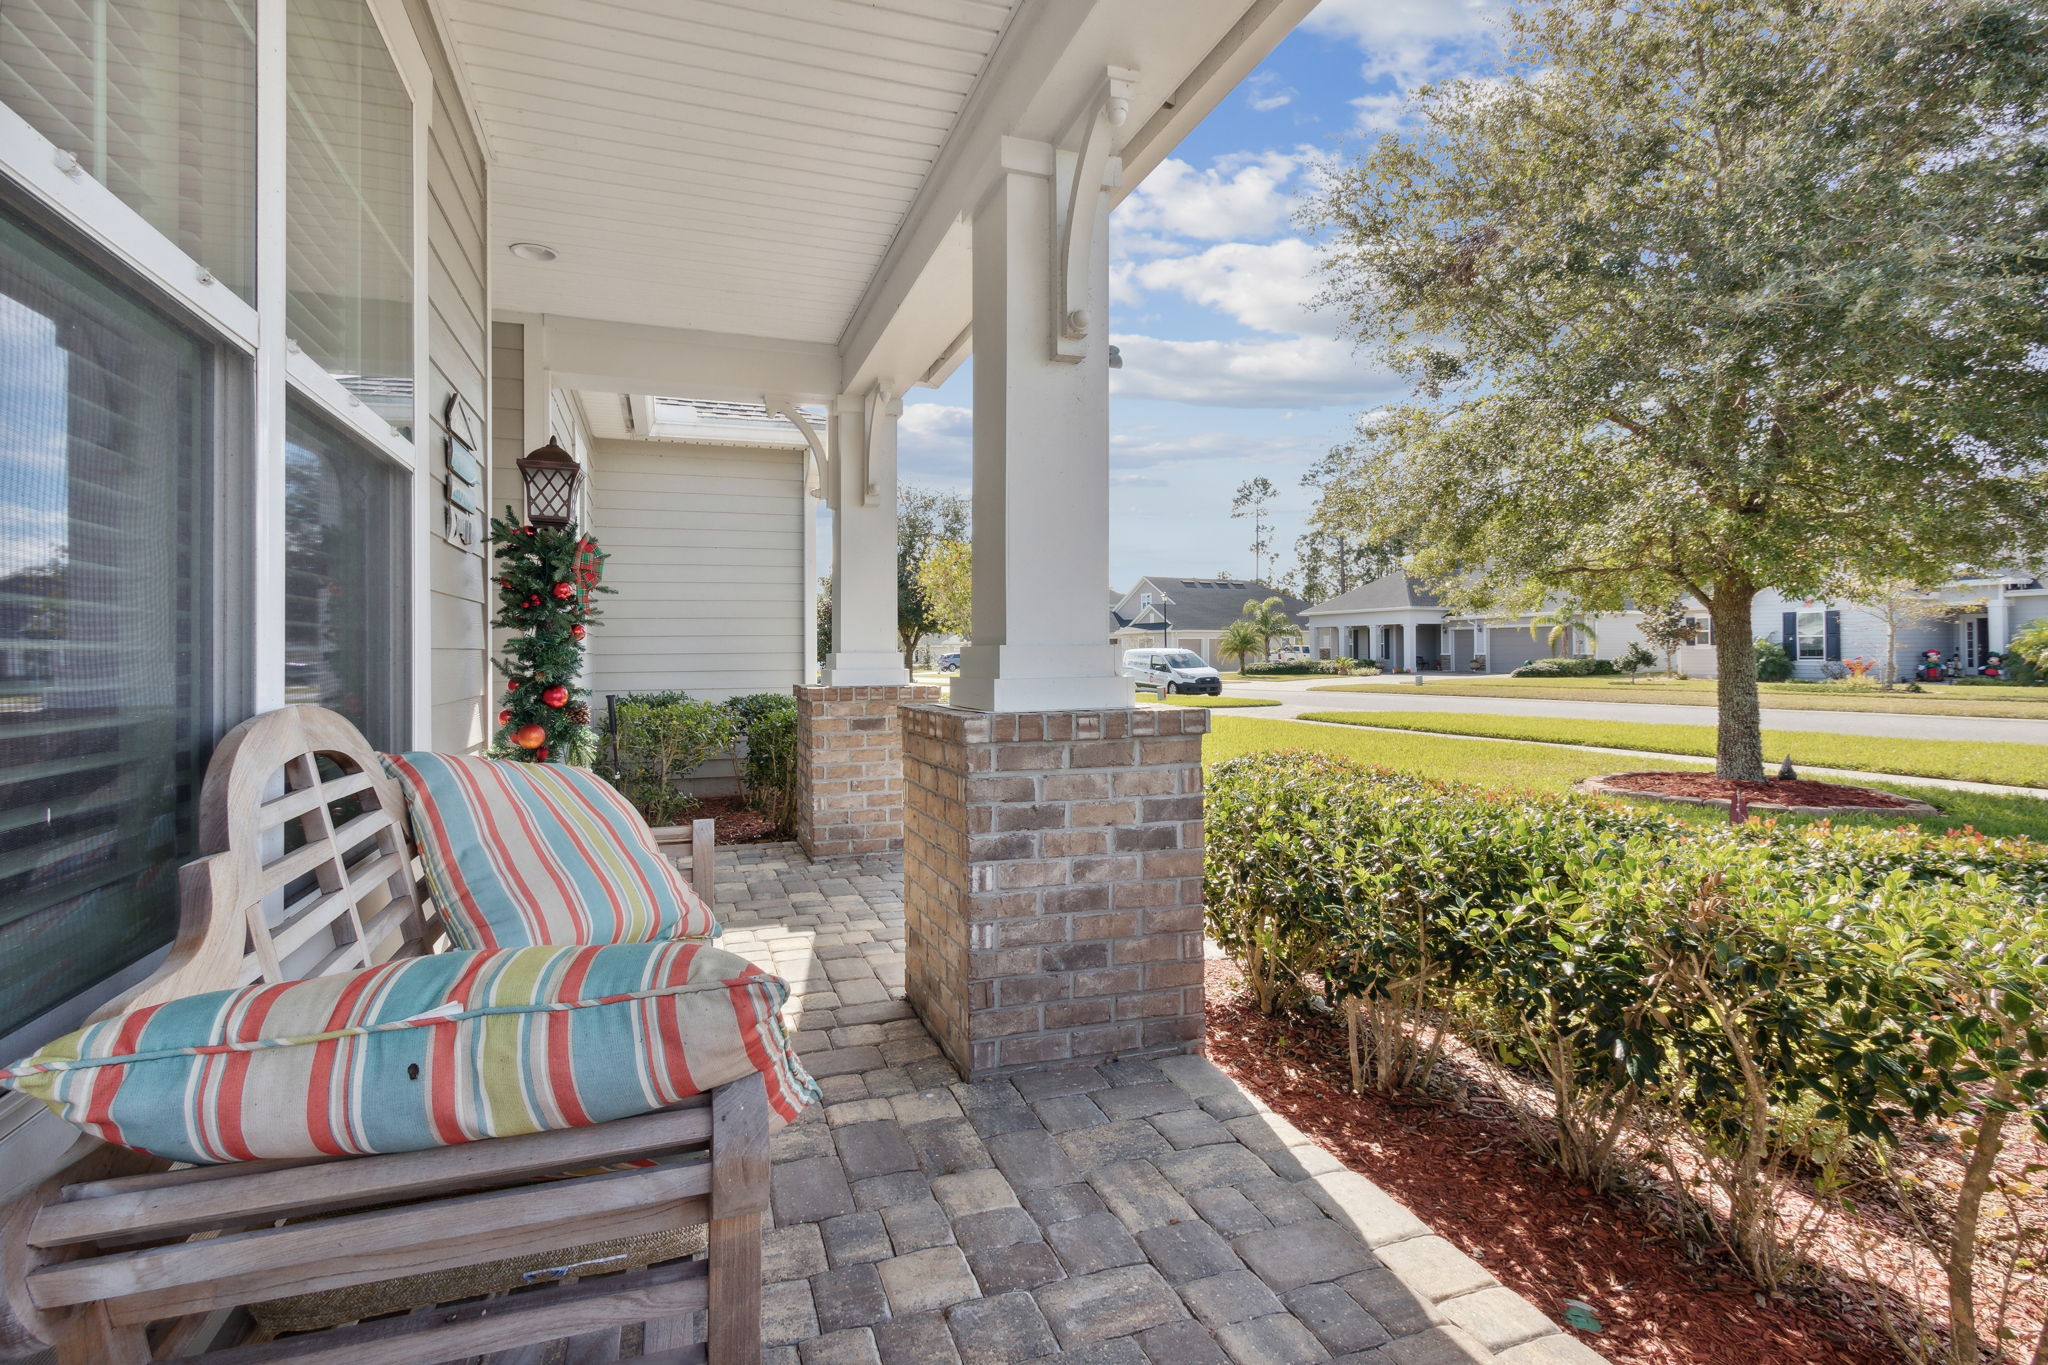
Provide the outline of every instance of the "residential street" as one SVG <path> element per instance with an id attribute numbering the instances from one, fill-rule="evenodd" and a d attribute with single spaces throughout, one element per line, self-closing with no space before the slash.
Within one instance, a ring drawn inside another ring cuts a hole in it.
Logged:
<path id="1" fill-rule="evenodd" d="M 1355 678 L 1351 682 L 1373 682 L 1372 690 L 1357 692 L 1314 691 L 1335 681 L 1324 677 L 1224 683 L 1225 695 L 1276 699 L 1280 706 L 1241 713 L 1270 718 L 1289 718 L 1306 712 L 1344 710 L 1423 711 L 1713 726 L 1717 714 L 1712 707 L 1436 695 L 1409 676 L 1376 681 Z M 1774 709 L 1765 704 L 1761 715 L 1766 728 L 1906 738 L 2014 742 L 2048 745 L 2048 720 Z"/>

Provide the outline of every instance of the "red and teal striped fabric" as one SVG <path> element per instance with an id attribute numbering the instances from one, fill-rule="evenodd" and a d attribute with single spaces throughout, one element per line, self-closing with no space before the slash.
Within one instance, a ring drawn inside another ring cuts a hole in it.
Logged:
<path id="1" fill-rule="evenodd" d="M 719 932 L 714 915 L 659 850 L 644 820 L 614 788 L 587 770 L 551 763 L 515 763 L 465 756 L 416 752 L 383 756 L 386 767 L 403 786 L 414 835 L 433 894 L 457 947 L 470 949 L 569 944 L 631 943 L 709 937 Z"/>
<path id="2" fill-rule="evenodd" d="M 142 1009 L 86 1027 L 1 1072 L 0 1079 L 100 1139 L 172 1159 L 196 1163 L 404 1151 L 590 1124 L 654 1110 L 759 1071 L 775 1112 L 790 1120 L 819 1093 L 789 1047 L 779 1017 L 789 986 L 734 955 L 698 944 L 665 943 L 456 952 L 404 959 L 349 973 L 208 993 Z"/>

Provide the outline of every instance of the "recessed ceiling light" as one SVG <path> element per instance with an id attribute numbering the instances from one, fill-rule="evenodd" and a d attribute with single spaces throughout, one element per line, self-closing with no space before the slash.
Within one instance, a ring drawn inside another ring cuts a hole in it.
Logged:
<path id="1" fill-rule="evenodd" d="M 517 242 L 510 245 L 509 250 L 516 256 L 524 260 L 536 262 L 551 262 L 558 258 L 557 250 L 543 244 L 532 242 Z"/>

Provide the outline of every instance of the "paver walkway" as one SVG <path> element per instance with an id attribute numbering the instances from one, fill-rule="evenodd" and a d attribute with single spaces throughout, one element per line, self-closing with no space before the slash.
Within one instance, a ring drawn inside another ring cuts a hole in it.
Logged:
<path id="1" fill-rule="evenodd" d="M 1406 1365 L 1495 1360 L 1510 1365 L 1574 1365 L 1603 1359 L 1204 1060 L 1192 1057 L 1053 1070 L 985 1084 L 963 1084 L 904 1002 L 900 856 L 809 863 L 792 844 L 739 846 L 724 858 L 718 882 L 724 946 L 791 980 L 790 1028 L 826 1099 L 773 1138 L 772 1230 L 766 1236 L 764 1310 L 768 1365 L 997 1365 L 1048 1358 L 1099 1365 L 1301 1365 L 1321 1361 Z"/>

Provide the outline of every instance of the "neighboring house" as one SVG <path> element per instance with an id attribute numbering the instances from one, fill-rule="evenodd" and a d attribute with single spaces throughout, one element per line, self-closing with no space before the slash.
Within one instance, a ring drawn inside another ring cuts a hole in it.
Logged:
<path id="1" fill-rule="evenodd" d="M 1298 627 L 1304 627 L 1305 601 L 1281 589 L 1250 580 L 1149 576 L 1140 579 L 1129 591 L 1115 596 L 1110 612 L 1110 640 L 1117 655 L 1128 649 L 1151 647 L 1189 648 L 1217 668 L 1236 661 L 1221 657 L 1216 644 L 1223 630 L 1241 615 L 1247 602 L 1279 597 L 1281 608 Z"/>
<path id="2" fill-rule="evenodd" d="M 1309 650 L 1318 659 L 1345 657 L 1379 664 L 1384 670 L 1440 669 L 1458 632 L 1446 630 L 1446 612 L 1437 596 L 1398 569 L 1368 583 L 1306 609 L 1303 615 L 1310 631 Z M 1464 654 L 1451 666 L 1465 668 L 1474 651 L 1470 627 L 1463 631 Z"/>
<path id="3" fill-rule="evenodd" d="M 1907 677 L 1927 648 L 1955 658 L 1960 671 L 1973 675 L 1992 654 L 2005 655 L 2013 636 L 2032 622 L 2048 617 L 2048 587 L 2039 575 L 2021 568 L 1989 575 L 1961 577 L 1937 589 L 1931 596 L 1953 605 L 1952 619 L 1901 621 L 1888 671 L 1893 679 Z M 1885 674 L 1886 622 L 1881 612 L 1845 601 L 1791 598 L 1769 591 L 1758 598 L 1753 622 L 1756 635 L 1782 644 L 1792 659 L 1795 678 L 1820 678 L 1843 660 L 1875 660 L 1878 674 Z M 1690 670 L 1711 677 L 1711 657 L 1702 668 Z"/>

